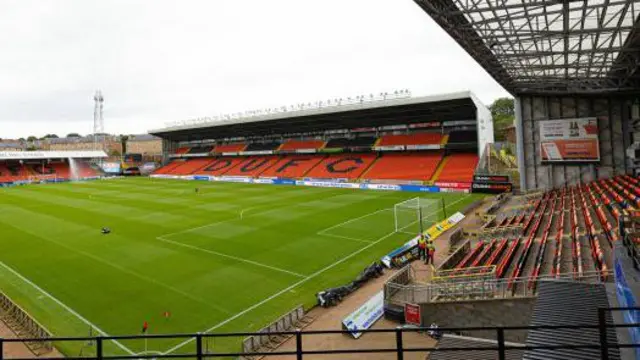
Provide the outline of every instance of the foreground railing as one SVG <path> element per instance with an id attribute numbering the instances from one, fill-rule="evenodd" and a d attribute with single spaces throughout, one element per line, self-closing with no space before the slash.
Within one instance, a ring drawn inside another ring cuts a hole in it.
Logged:
<path id="1" fill-rule="evenodd" d="M 314 335 L 340 334 L 349 335 L 349 331 L 338 330 L 330 331 L 291 331 L 278 333 L 279 335 L 293 337 L 293 343 L 289 350 L 279 349 L 268 352 L 214 352 L 204 347 L 205 340 L 235 337 L 255 336 L 260 334 L 246 332 L 232 333 L 163 335 L 146 335 L 91 337 L 55 337 L 47 339 L 57 347 L 63 342 L 91 342 L 95 344 L 95 353 L 90 356 L 72 356 L 65 359 L 146 359 L 191 358 L 199 359 L 228 357 L 293 356 L 299 360 L 304 359 L 306 355 L 330 355 L 386 353 L 394 358 L 402 360 L 406 353 L 429 352 L 494 351 L 497 359 L 505 360 L 508 351 L 519 350 L 538 350 L 597 349 L 600 353 L 600 359 L 609 360 L 609 349 L 640 348 L 640 344 L 620 344 L 607 342 L 608 329 L 640 327 L 640 323 L 636 324 L 606 324 L 606 313 L 612 311 L 640 310 L 640 308 L 600 308 L 598 312 L 598 324 L 546 326 L 442 328 L 438 329 L 440 333 L 454 333 L 466 331 L 494 330 L 496 341 L 485 346 L 463 347 L 444 347 L 440 346 L 422 347 L 408 347 L 405 343 L 405 334 L 429 332 L 429 328 L 405 328 L 361 330 L 364 334 L 377 333 L 388 334 L 393 337 L 394 346 L 375 348 L 309 349 L 303 346 L 304 340 Z M 544 330 L 563 329 L 569 330 L 584 329 L 593 329 L 598 331 L 599 341 L 595 343 L 581 343 L 573 339 L 569 342 L 551 345 L 517 345 L 505 342 L 505 337 L 510 331 L 533 330 Z M 104 344 L 109 341 L 124 341 L 136 339 L 150 340 L 159 339 L 191 341 L 195 344 L 194 349 L 184 352 L 132 353 L 128 355 L 111 355 L 104 352 Z M 0 360 L 26 360 L 26 358 L 12 357 L 5 357 L 3 349 L 6 344 L 31 341 L 40 339 L 0 339 Z M 60 359 L 59 357 L 40 357 L 41 360 Z M 462 358 L 468 358 L 461 354 Z"/>

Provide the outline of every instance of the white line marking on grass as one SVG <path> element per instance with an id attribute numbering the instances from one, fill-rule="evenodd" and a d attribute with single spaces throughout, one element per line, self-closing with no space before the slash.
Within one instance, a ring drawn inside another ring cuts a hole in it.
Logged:
<path id="1" fill-rule="evenodd" d="M 393 209 L 389 208 L 386 208 L 373 212 L 354 218 L 348 220 L 343 222 L 324 229 L 319 231 L 318 234 L 323 233 L 324 233 L 330 230 L 347 224 L 358 220 L 366 217 L 374 215 L 381 212 L 387 211 L 391 211 Z"/>
<path id="2" fill-rule="evenodd" d="M 344 239 L 348 240 L 353 241 L 364 243 L 370 243 L 373 241 L 362 239 L 346 236 L 332 234 L 326 233 L 317 233 L 317 235 L 335 238 Z"/>
<path id="3" fill-rule="evenodd" d="M 265 268 L 272 270 L 289 274 L 294 276 L 304 278 L 308 276 L 303 274 L 302 274 L 291 271 L 273 266 L 261 263 L 255 261 L 234 256 L 199 247 L 180 242 L 167 239 L 160 236 L 157 240 L 176 245 L 218 256 L 223 257 L 242 262 Z"/>
<path id="4" fill-rule="evenodd" d="M 359 254 L 360 253 L 374 246 L 397 233 L 394 231 L 378 239 L 373 241 L 369 244 L 322 269 L 321 269 L 301 280 L 257 303 L 217 324 L 204 331 L 205 334 L 217 329 L 227 324 L 252 311 L 270 301 L 290 291 L 296 287 L 310 280 Z M 164 352 L 162 355 L 166 355 L 171 353 L 194 341 L 196 338 L 190 338 L 178 344 Z M 455 204 L 465 199 L 468 195 L 466 196 L 446 205 L 445 208 Z M 440 211 L 438 210 L 428 215 L 434 214 Z"/>
<path id="5" fill-rule="evenodd" d="M 101 336 L 109 337 L 110 335 L 102 330 L 97 326 L 72 309 L 68 306 L 46 291 L 19 273 L 15 270 L 4 263 L 5 262 L 0 261 L 0 265 L 7 270 L 20 279 L 34 288 L 42 294 L 47 297 L 83 322 L 96 330 Z M 117 340 L 111 340 L 114 344 L 127 353 L 131 355 L 138 355 Z"/>

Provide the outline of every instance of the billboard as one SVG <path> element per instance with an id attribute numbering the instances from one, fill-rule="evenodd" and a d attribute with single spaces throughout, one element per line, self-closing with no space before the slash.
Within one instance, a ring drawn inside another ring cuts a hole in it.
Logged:
<path id="1" fill-rule="evenodd" d="M 598 133 L 598 126 L 596 118 L 577 118 L 575 119 L 549 120 L 539 122 L 540 149 L 542 162 L 591 162 L 600 160 Z"/>
<path id="2" fill-rule="evenodd" d="M 110 174 L 120 174 L 121 172 L 121 164 L 118 162 L 106 162 L 102 164 L 102 169 L 105 173 Z"/>
<path id="3" fill-rule="evenodd" d="M 384 292 L 380 291 L 352 313 L 348 315 L 342 322 L 344 329 L 348 330 L 353 337 L 357 339 L 362 335 L 361 330 L 369 329 L 373 324 L 383 316 L 384 310 Z"/>

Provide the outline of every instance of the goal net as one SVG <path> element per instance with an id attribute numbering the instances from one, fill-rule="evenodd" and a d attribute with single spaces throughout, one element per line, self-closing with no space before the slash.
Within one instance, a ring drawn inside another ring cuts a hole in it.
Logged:
<path id="1" fill-rule="evenodd" d="M 443 203 L 441 199 L 422 198 L 418 197 L 394 204 L 394 219 L 395 231 L 416 234 L 427 229 L 435 223 L 443 219 L 444 215 Z"/>

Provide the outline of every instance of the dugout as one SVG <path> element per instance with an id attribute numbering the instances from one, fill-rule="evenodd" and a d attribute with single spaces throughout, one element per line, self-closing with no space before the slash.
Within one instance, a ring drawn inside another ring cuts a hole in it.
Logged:
<path id="1" fill-rule="evenodd" d="M 640 133 L 636 132 L 634 125 L 639 119 L 640 61 L 640 0 L 540 1 L 509 0 L 498 2 L 483 0 L 475 2 L 460 0 L 415 0 L 418 6 L 428 14 L 500 84 L 515 97 L 516 133 L 521 190 L 546 189 L 634 172 L 636 168 L 635 150 L 640 143 Z M 583 125 L 571 123 L 572 119 L 586 119 L 587 127 L 597 126 L 597 130 L 589 140 L 579 136 L 572 139 L 559 137 L 561 130 L 570 134 Z M 556 122 L 544 122 L 549 120 L 561 120 Z"/>
<path id="2" fill-rule="evenodd" d="M 165 160 L 182 146 L 203 147 L 214 144 L 240 142 L 252 143 L 251 150 L 272 149 L 272 144 L 287 138 L 322 138 L 328 140 L 346 137 L 354 138 L 354 134 L 375 137 L 384 132 L 395 132 L 428 130 L 433 131 L 443 131 L 450 129 L 468 130 L 474 134 L 471 152 L 483 149 L 485 144 L 493 142 L 493 125 L 490 112 L 471 91 L 420 97 L 412 97 L 409 92 L 402 91 L 391 94 L 365 95 L 342 99 L 334 99 L 309 103 L 175 122 L 162 129 L 150 130 L 149 133 L 161 138 L 163 142 L 163 156 Z M 369 150 L 372 144 L 368 144 Z"/>

